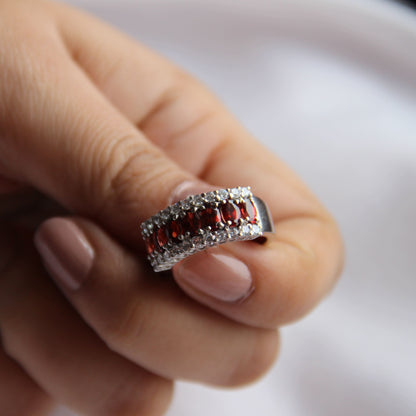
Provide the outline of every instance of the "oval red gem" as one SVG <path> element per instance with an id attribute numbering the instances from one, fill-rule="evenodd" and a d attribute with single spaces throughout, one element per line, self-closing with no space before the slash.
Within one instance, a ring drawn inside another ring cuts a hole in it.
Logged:
<path id="1" fill-rule="evenodd" d="M 189 211 L 186 215 L 183 220 L 183 230 L 184 232 L 188 232 L 192 235 L 195 235 L 201 227 L 201 223 L 200 216 L 198 212 L 193 212 Z"/>
<path id="2" fill-rule="evenodd" d="M 146 250 L 148 254 L 152 254 L 154 251 L 156 247 L 155 246 L 155 235 L 153 234 L 151 235 L 145 239 L 145 242 Z"/>
<path id="3" fill-rule="evenodd" d="M 162 227 L 157 230 L 157 241 L 160 247 L 162 247 L 167 244 L 168 240 L 168 236 L 166 228 Z"/>
<path id="4" fill-rule="evenodd" d="M 246 203 L 241 203 L 238 205 L 241 213 L 242 218 L 246 219 L 247 220 L 252 224 L 256 223 L 257 211 L 253 203 L 249 200 L 248 200 L 244 202 Z"/>
<path id="5" fill-rule="evenodd" d="M 229 221 L 233 222 L 231 226 L 236 226 L 236 224 L 241 215 L 239 207 L 235 204 L 231 202 L 227 202 L 226 204 L 222 205 L 221 210 L 221 215 L 223 219 L 223 220 L 226 224 Z"/>
<path id="6" fill-rule="evenodd" d="M 182 226 L 179 220 L 175 220 L 171 221 L 168 227 L 168 231 L 169 237 L 175 240 L 177 240 L 179 236 L 183 233 L 182 228 Z"/>
<path id="7" fill-rule="evenodd" d="M 221 220 L 221 215 L 220 211 L 216 208 L 213 208 L 209 207 L 200 213 L 201 223 L 202 228 L 204 228 L 210 226 L 212 230 L 217 230 L 218 228 L 217 224 L 222 221 Z"/>

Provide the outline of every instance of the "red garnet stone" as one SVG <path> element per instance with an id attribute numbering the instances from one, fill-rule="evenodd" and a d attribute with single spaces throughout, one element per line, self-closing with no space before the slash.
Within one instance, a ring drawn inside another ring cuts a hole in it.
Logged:
<path id="1" fill-rule="evenodd" d="M 248 200 L 244 203 L 240 203 L 238 206 L 240 210 L 242 218 L 246 219 L 247 220 L 252 224 L 256 223 L 257 211 L 253 203 L 249 200 Z"/>
<path id="2" fill-rule="evenodd" d="M 224 222 L 226 223 L 229 221 L 233 222 L 231 226 L 236 226 L 237 222 L 240 217 L 240 211 L 239 207 L 235 204 L 231 202 L 228 202 L 221 206 L 221 215 Z"/>
<path id="3" fill-rule="evenodd" d="M 202 228 L 204 228 L 210 226 L 212 230 L 216 230 L 218 229 L 217 224 L 222 221 L 221 220 L 221 215 L 220 211 L 216 208 L 213 208 L 209 207 L 200 213 L 202 214 L 200 215 Z"/>
<path id="4" fill-rule="evenodd" d="M 195 235 L 197 232 L 201 227 L 201 223 L 200 216 L 198 212 L 193 212 L 189 211 L 186 215 L 183 220 L 183 232 L 189 232 L 191 235 Z"/>
<path id="5" fill-rule="evenodd" d="M 165 227 L 162 227 L 157 230 L 157 241 L 160 247 L 162 247 L 168 243 L 168 236 L 167 231 Z"/>
<path id="6" fill-rule="evenodd" d="M 145 239 L 145 243 L 147 252 L 149 254 L 153 253 L 155 249 L 155 235 L 153 234 L 151 235 Z"/>
<path id="7" fill-rule="evenodd" d="M 182 228 L 182 226 L 179 220 L 172 220 L 169 225 L 168 227 L 168 231 L 169 237 L 173 239 L 173 240 L 177 240 L 180 234 L 181 235 L 183 233 Z"/>

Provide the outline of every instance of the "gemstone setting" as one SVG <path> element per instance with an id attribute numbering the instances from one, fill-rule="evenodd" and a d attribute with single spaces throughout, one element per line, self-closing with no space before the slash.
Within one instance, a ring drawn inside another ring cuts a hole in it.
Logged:
<path id="1" fill-rule="evenodd" d="M 149 260 L 155 271 L 169 270 L 174 264 L 194 253 L 216 245 L 234 241 L 251 240 L 261 236 L 263 232 L 254 198 L 249 187 L 239 187 L 230 189 L 221 189 L 189 197 L 170 206 L 141 224 L 141 230 Z"/>
<path id="2" fill-rule="evenodd" d="M 221 216 L 224 222 L 224 223 L 228 224 L 232 227 L 236 227 L 237 223 L 241 216 L 240 210 L 238 206 L 232 202 L 228 201 L 221 207 Z"/>
<path id="3" fill-rule="evenodd" d="M 247 200 L 244 202 L 242 202 L 238 204 L 239 210 L 240 208 L 241 217 L 248 221 L 252 224 L 255 224 L 256 222 L 257 215 L 257 211 L 252 201 L 251 200 Z"/>
<path id="4" fill-rule="evenodd" d="M 164 227 L 162 227 L 158 229 L 157 234 L 157 241 L 160 247 L 162 248 L 168 243 L 169 239 L 167 232 L 167 229 Z"/>

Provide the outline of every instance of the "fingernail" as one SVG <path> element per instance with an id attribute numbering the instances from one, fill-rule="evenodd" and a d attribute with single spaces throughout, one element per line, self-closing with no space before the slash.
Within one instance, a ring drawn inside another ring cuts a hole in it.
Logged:
<path id="1" fill-rule="evenodd" d="M 185 181 L 175 188 L 171 195 L 169 199 L 169 205 L 175 203 L 188 197 L 188 196 L 212 191 L 219 188 L 201 181 L 197 182 L 193 181 Z"/>
<path id="2" fill-rule="evenodd" d="M 197 290 L 217 299 L 228 302 L 232 302 L 242 299 L 250 293 L 252 288 L 252 280 L 250 271 L 246 264 L 231 255 L 225 254 L 214 253 L 206 251 L 197 254 L 188 258 L 179 264 L 175 271 L 175 276 L 179 283 L 183 283 Z"/>
<path id="3" fill-rule="evenodd" d="M 57 283 L 68 289 L 73 290 L 79 289 L 87 276 L 92 266 L 94 257 L 94 251 L 81 229 L 71 221 L 63 218 L 53 218 L 43 223 L 36 232 L 34 240 L 36 248 L 41 256 L 47 270 Z"/>

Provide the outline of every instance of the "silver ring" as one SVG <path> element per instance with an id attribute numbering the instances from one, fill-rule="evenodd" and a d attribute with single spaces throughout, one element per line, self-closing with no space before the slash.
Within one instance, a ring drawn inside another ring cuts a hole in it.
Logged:
<path id="1" fill-rule="evenodd" d="M 261 237 L 265 233 L 270 233 L 274 232 L 273 222 L 266 204 L 258 197 L 253 196 L 250 187 L 239 187 L 230 189 L 222 189 L 191 196 L 164 209 L 141 224 L 141 231 L 146 247 L 148 258 L 155 272 L 169 270 L 178 262 L 191 255 L 207 248 L 228 242 L 251 240 Z"/>

